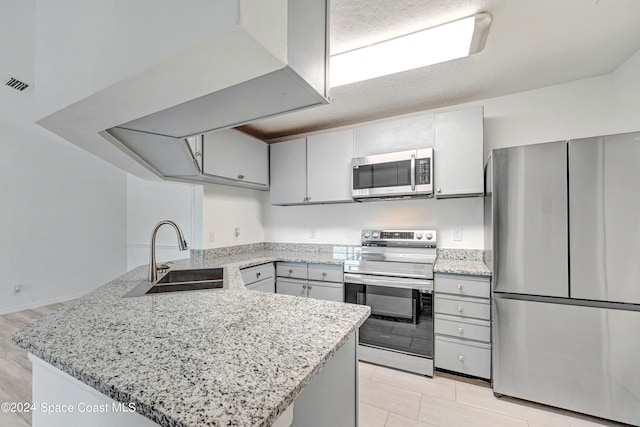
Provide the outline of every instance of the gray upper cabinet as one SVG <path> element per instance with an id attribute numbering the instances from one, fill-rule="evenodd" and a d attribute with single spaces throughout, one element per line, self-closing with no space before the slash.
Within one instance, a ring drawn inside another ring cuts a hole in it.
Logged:
<path id="1" fill-rule="evenodd" d="M 306 202 L 306 138 L 302 138 L 270 145 L 270 169 L 271 183 L 270 196 L 271 204 L 276 205 L 298 204 Z"/>
<path id="2" fill-rule="evenodd" d="M 476 196 L 484 194 L 483 169 L 483 107 L 476 107 L 466 109 L 435 114 L 434 180 L 435 188 L 435 194 L 437 198 Z"/>
<path id="3" fill-rule="evenodd" d="M 283 205 L 351 202 L 351 160 L 353 156 L 353 130 L 326 133 L 279 143 L 271 144 L 270 148 L 271 182 L 271 205 Z"/>
<path id="4" fill-rule="evenodd" d="M 307 166 L 308 188 L 308 202 L 314 203 L 339 202 L 352 202 L 351 187 L 351 178 L 354 134 L 353 130 L 345 130 L 307 137 Z"/>
<path id="5" fill-rule="evenodd" d="M 203 134 L 202 163 L 203 173 L 211 178 L 219 179 L 219 183 L 266 190 L 269 186 L 269 175 L 268 144 L 238 131 L 232 130 L 225 130 Z"/>
<path id="6" fill-rule="evenodd" d="M 434 113 L 428 113 L 402 118 L 378 122 L 355 128 L 354 133 L 354 157 L 358 157 L 424 148 L 433 148 L 435 139 L 434 122 Z"/>

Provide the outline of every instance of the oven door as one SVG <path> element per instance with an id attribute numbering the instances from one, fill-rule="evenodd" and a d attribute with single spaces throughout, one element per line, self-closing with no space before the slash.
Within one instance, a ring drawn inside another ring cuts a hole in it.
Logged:
<path id="1" fill-rule="evenodd" d="M 371 315 L 360 328 L 359 341 L 360 345 L 384 349 L 425 358 L 433 358 L 433 305 L 432 290 L 433 284 L 431 280 L 390 277 L 346 273 L 345 278 L 345 302 L 371 306 Z"/>

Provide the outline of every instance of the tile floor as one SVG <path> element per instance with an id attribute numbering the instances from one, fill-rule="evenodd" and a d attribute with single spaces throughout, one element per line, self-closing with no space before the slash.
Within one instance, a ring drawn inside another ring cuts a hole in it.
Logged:
<path id="1" fill-rule="evenodd" d="M 438 372 L 434 379 L 361 362 L 359 366 L 360 386 L 359 392 L 360 418 L 359 427 L 573 427 L 624 426 L 620 424 L 506 397 L 496 399 L 488 383 L 458 377 Z"/>
<path id="2" fill-rule="evenodd" d="M 439 373 L 434 379 L 365 363 L 359 363 L 360 386 L 359 391 L 360 427 L 575 427 L 620 426 L 623 425 L 509 398 L 496 399 L 487 383 Z M 17 330 L 60 308 L 64 304 L 55 304 L 48 306 L 0 316 L 0 402 L 23 402 L 31 400 L 31 365 L 24 351 L 13 344 L 11 338 Z M 0 427 L 28 427 L 32 424 L 30 414 L 0 413 Z"/>

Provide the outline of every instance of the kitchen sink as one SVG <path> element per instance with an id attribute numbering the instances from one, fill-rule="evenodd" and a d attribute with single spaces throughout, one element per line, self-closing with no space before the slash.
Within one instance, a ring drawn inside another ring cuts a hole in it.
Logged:
<path id="1" fill-rule="evenodd" d="M 210 268 L 206 269 L 178 270 L 171 270 L 167 273 L 155 283 L 147 281 L 142 282 L 123 297 L 130 297 L 172 292 L 177 292 L 197 290 L 218 289 L 222 289 L 226 288 L 226 270 L 223 268 Z"/>

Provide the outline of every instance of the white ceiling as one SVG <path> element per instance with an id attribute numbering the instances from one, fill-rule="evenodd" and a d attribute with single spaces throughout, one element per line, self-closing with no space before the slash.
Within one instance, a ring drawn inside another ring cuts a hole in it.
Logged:
<path id="1" fill-rule="evenodd" d="M 397 74 L 342 86 L 331 90 L 331 104 L 253 123 L 240 129 L 266 140 L 342 126 L 408 113 L 456 105 L 610 73 L 640 48 L 640 0 L 352 0 L 331 0 L 331 54 L 337 53 L 481 12 L 490 12 L 494 18 L 484 50 L 474 56 Z"/>

